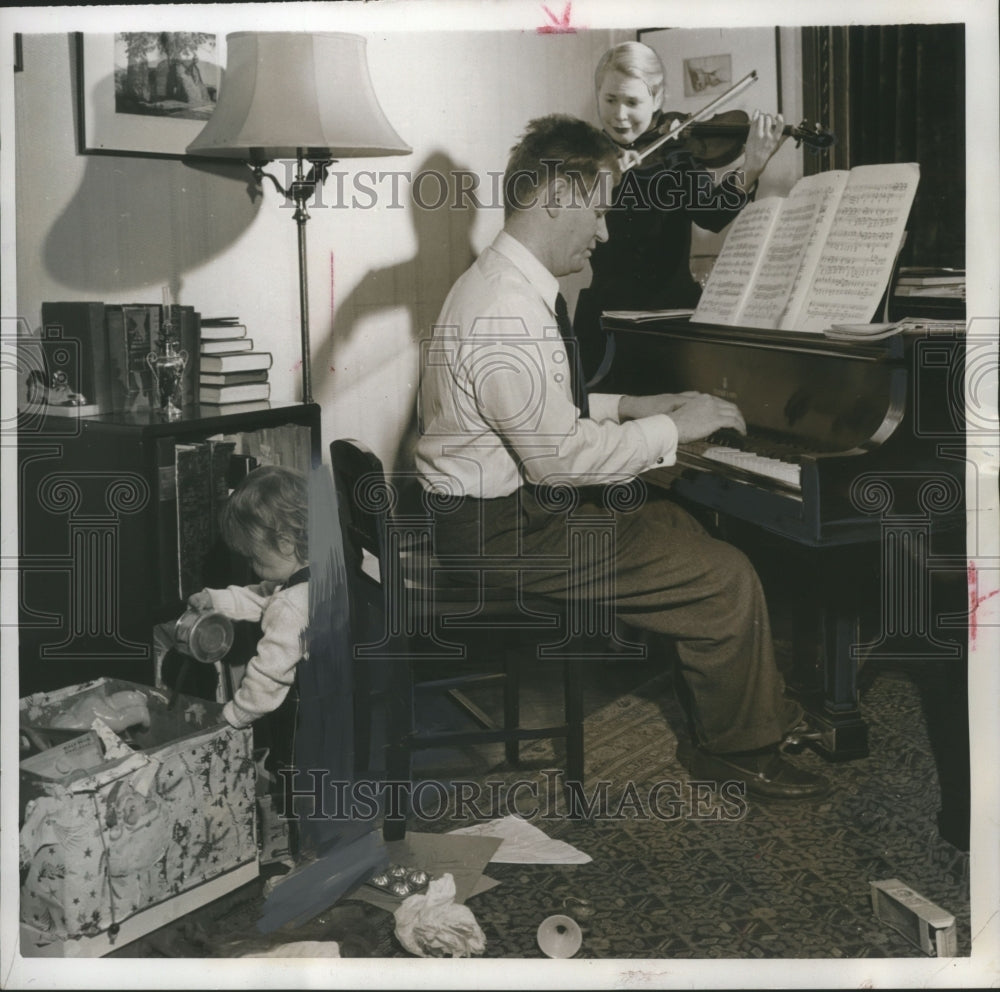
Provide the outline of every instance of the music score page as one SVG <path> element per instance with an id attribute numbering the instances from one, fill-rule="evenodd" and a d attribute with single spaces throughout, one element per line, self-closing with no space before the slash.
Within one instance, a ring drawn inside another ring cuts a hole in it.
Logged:
<path id="1" fill-rule="evenodd" d="M 750 204 L 733 223 L 691 321 L 695 322 L 821 333 L 835 323 L 862 323 L 872 320 L 891 277 L 919 179 L 919 167 L 913 163 L 855 167 L 849 171 L 830 171 L 801 179 L 786 198 L 775 197 Z"/>

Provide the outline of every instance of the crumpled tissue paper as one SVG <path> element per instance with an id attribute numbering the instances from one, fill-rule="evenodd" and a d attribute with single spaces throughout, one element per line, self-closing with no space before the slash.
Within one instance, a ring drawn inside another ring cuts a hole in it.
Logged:
<path id="1" fill-rule="evenodd" d="M 456 891 L 452 874 L 444 874 L 440 879 L 432 880 L 425 892 L 408 896 L 395 911 L 395 934 L 404 948 L 412 954 L 422 957 L 469 957 L 484 953 L 486 944 L 485 937 L 469 907 L 454 902 Z"/>

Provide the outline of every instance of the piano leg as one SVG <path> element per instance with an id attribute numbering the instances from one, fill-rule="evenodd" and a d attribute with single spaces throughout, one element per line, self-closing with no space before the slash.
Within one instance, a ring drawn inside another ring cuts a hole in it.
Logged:
<path id="1" fill-rule="evenodd" d="M 878 604 L 880 581 L 877 548 L 858 546 L 814 548 L 766 532 L 756 526 L 723 515 L 707 516 L 702 508 L 700 518 L 711 531 L 740 548 L 750 557 L 764 585 L 776 635 L 791 643 L 791 661 L 781 663 L 787 691 L 803 705 L 822 737 L 812 744 L 829 760 L 846 760 L 868 756 L 868 728 L 859 705 L 858 649 L 862 642 L 862 617 Z"/>
<path id="2" fill-rule="evenodd" d="M 861 714 L 858 696 L 858 666 L 851 649 L 860 642 L 860 617 L 856 610 L 823 603 L 819 608 L 812 634 L 808 640 L 800 639 L 796 630 L 795 659 L 808 658 L 810 651 L 814 653 L 817 662 L 806 666 L 807 681 L 802 678 L 802 670 L 798 665 L 789 678 L 789 688 L 808 711 L 811 721 L 822 734 L 815 744 L 829 759 L 844 760 L 868 756 L 868 727 Z"/>
<path id="3" fill-rule="evenodd" d="M 863 594 L 857 562 L 850 566 L 848 555 L 815 551 L 791 556 L 795 566 L 793 572 L 802 578 L 796 583 L 793 628 L 793 666 L 785 676 L 789 692 L 802 703 L 822 737 L 814 745 L 828 758 L 842 761 L 868 755 L 868 727 L 862 715 L 859 700 L 857 647 L 862 643 L 861 625 Z"/>

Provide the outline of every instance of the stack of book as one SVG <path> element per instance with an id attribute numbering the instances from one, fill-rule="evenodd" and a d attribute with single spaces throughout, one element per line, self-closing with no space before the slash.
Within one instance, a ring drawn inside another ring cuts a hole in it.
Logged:
<path id="1" fill-rule="evenodd" d="M 917 296 L 941 298 L 965 298 L 966 278 L 964 269 L 912 267 L 901 267 L 895 290 L 897 296 Z"/>
<path id="2" fill-rule="evenodd" d="M 893 298 L 893 313 L 899 316 L 923 316 L 947 318 L 960 318 L 965 316 L 966 284 L 966 274 L 963 268 L 924 267 L 901 267 L 894 289 Z"/>
<path id="3" fill-rule="evenodd" d="M 236 317 L 202 318 L 200 336 L 200 366 L 199 395 L 200 411 L 203 416 L 239 413 L 269 408 L 270 391 L 268 372 L 273 360 L 271 353 L 254 350 L 254 342 L 247 334 L 247 327 Z"/>

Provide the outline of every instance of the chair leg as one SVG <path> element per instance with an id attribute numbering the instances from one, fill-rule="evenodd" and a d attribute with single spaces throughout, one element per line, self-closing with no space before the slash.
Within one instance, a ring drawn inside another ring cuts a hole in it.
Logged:
<path id="1" fill-rule="evenodd" d="M 505 677 L 504 682 L 504 730 L 517 730 L 520 726 L 520 672 L 518 658 L 508 658 L 504 662 Z M 508 763 L 514 766 L 518 766 L 520 759 L 520 752 L 519 741 L 515 738 L 507 738 L 505 742 L 505 757 Z"/>
<path id="2" fill-rule="evenodd" d="M 383 836 L 386 841 L 402 839 L 405 835 L 407 817 L 409 810 L 409 789 L 412 778 L 412 752 L 410 741 L 414 728 L 412 673 L 408 661 L 404 660 L 392 665 L 389 673 L 390 683 L 386 688 L 386 729 L 385 766 L 387 786 L 383 824 Z"/>
<path id="3" fill-rule="evenodd" d="M 405 744 L 393 744 L 386 747 L 386 780 L 389 786 L 385 799 L 387 805 L 383 822 L 383 838 L 386 842 L 404 839 L 406 831 L 406 819 L 409 812 L 409 803 L 408 788 L 411 778 L 411 751 Z"/>
<path id="4" fill-rule="evenodd" d="M 371 687 L 366 680 L 363 685 L 358 683 L 356 669 L 356 677 L 354 699 L 354 771 L 356 776 L 362 776 L 368 771 L 371 755 L 372 731 L 372 707 L 373 703 Z"/>

